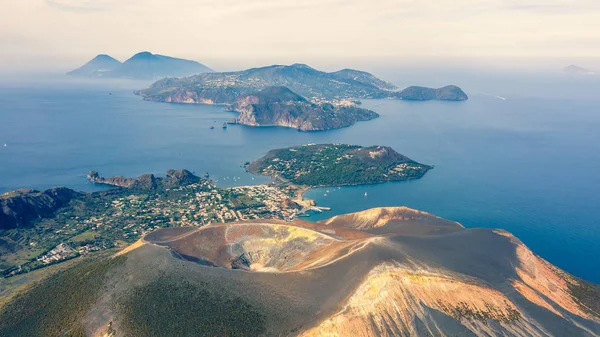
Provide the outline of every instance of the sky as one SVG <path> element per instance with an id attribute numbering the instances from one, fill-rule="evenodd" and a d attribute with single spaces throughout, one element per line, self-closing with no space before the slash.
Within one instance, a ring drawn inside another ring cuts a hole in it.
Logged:
<path id="1" fill-rule="evenodd" d="M 63 69 L 73 68 L 103 52 L 123 61 L 140 50 L 193 59 L 219 70 L 266 64 L 299 62 L 334 67 L 339 64 L 392 63 L 429 65 L 532 66 L 562 67 L 573 63 L 589 68 L 600 69 L 600 1 L 594 0 L 262 0 L 0 0 L 0 69 L 50 68 Z"/>

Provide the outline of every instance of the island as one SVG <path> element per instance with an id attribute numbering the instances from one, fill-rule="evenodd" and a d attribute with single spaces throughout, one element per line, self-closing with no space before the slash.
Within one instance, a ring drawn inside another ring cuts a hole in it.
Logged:
<path id="1" fill-rule="evenodd" d="M 468 98 L 458 87 L 450 86 L 438 89 L 422 88 L 432 90 L 434 94 L 408 95 L 415 90 L 409 88 L 403 93 L 394 85 L 367 72 L 351 69 L 345 69 L 334 72 L 323 72 L 304 64 L 293 64 L 291 65 L 275 65 L 232 72 L 221 72 L 205 73 L 183 78 L 168 78 L 157 81 L 147 88 L 135 92 L 146 100 L 161 102 L 207 104 L 235 104 L 238 98 L 250 95 L 268 87 L 285 86 L 293 92 L 315 103 L 348 100 L 394 98 L 399 99 L 410 99 L 410 97 L 420 97 L 429 99 L 452 100 L 464 100 Z"/>
<path id="2" fill-rule="evenodd" d="M 390 181 L 404 181 L 422 178 L 433 167 L 419 163 L 398 153 L 389 147 L 381 146 L 362 147 L 357 145 L 337 144 L 311 144 L 301 146 L 272 150 L 261 158 L 246 165 L 246 170 L 251 173 L 270 176 L 297 185 L 313 187 L 370 184 L 380 183 Z"/>
<path id="3" fill-rule="evenodd" d="M 468 99 L 468 97 L 458 86 L 450 85 L 438 89 L 416 86 L 409 87 L 395 94 L 395 97 L 403 100 L 422 101 L 432 100 L 453 101 L 463 101 Z"/>
<path id="4" fill-rule="evenodd" d="M 563 72 L 573 75 L 595 75 L 598 73 L 597 72 L 575 65 L 570 65 L 564 68 L 563 67 Z"/>
<path id="5" fill-rule="evenodd" d="M 280 126 L 293 128 L 303 131 L 319 131 L 347 127 L 352 125 L 359 121 L 365 121 L 377 118 L 378 114 L 370 110 L 357 107 L 355 103 L 348 101 L 337 101 L 333 103 L 314 103 L 295 93 L 286 87 L 268 87 L 253 94 L 237 98 L 235 103 L 229 106 L 229 110 L 240 114 L 231 122 L 252 126 Z"/>
<path id="6" fill-rule="evenodd" d="M 166 77 L 176 77 L 187 76 L 207 72 L 212 72 L 213 70 L 195 61 L 188 60 L 161 55 L 148 52 L 141 52 L 134 55 L 123 63 L 110 56 L 105 54 L 101 54 L 82 66 L 74 70 L 67 73 L 67 75 L 83 77 L 108 78 L 123 78 L 141 80 L 153 80 Z"/>

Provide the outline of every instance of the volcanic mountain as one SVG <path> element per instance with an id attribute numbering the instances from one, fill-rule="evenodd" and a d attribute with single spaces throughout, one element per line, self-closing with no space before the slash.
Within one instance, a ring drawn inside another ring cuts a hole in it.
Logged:
<path id="1" fill-rule="evenodd" d="M 51 277 L 4 307 L 0 313 L 0 335 L 26 336 L 79 334 L 93 336 L 523 336 L 600 336 L 600 293 L 597 287 L 566 273 L 532 253 L 523 243 L 506 231 L 486 229 L 466 229 L 460 224 L 412 209 L 399 207 L 375 209 L 339 216 L 317 223 L 296 220 L 290 222 L 269 220 L 159 229 L 114 256 L 84 262 Z"/>
<path id="2" fill-rule="evenodd" d="M 114 78 L 145 79 L 154 79 L 166 77 L 174 77 L 187 76 L 205 72 L 213 72 L 211 69 L 195 61 L 193 61 L 156 54 L 141 51 L 122 63 L 112 57 L 103 54 L 99 55 L 81 67 L 66 74 L 77 76 Z"/>
<path id="3" fill-rule="evenodd" d="M 305 64 L 294 64 L 290 65 L 275 65 L 232 72 L 225 72 L 205 73 L 179 79 L 167 78 L 156 82 L 149 87 L 136 92 L 146 100 L 166 102 L 214 104 L 234 104 L 237 98 L 252 94 L 268 87 L 286 87 L 295 93 L 312 101 L 335 100 L 347 100 L 389 98 L 397 98 L 410 99 L 409 94 L 413 89 L 403 93 L 397 90 L 396 86 L 369 73 L 362 71 L 350 69 L 345 69 L 334 72 L 326 72 L 315 69 Z M 462 92 L 457 91 L 453 85 L 440 89 L 420 88 L 416 90 L 423 93 L 416 96 L 420 99 L 442 99 L 463 100 L 468 98 Z"/>

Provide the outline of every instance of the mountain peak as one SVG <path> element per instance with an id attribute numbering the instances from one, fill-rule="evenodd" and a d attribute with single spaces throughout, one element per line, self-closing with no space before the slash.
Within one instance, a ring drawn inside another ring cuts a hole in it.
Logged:
<path id="1" fill-rule="evenodd" d="M 591 70 L 575 65 L 571 64 L 563 69 L 564 72 L 572 74 L 595 74 L 595 72 Z"/>
<path id="2" fill-rule="evenodd" d="M 122 63 L 106 54 L 99 54 L 92 60 L 82 67 L 67 74 L 72 75 L 92 77 L 128 78 L 137 79 L 153 79 L 165 77 L 179 77 L 192 75 L 207 72 L 212 72 L 211 69 L 195 61 L 176 58 L 156 54 L 146 51 L 142 51 L 134 55 Z"/>
<path id="3" fill-rule="evenodd" d="M 107 54 L 99 54 L 92 60 L 116 60 L 116 59 Z"/>
<path id="4" fill-rule="evenodd" d="M 131 60 L 140 60 L 149 59 L 153 59 L 157 56 L 147 51 L 145 51 L 137 53 L 131 57 L 128 61 Z"/>
<path id="5" fill-rule="evenodd" d="M 315 69 L 311 67 L 306 64 L 300 63 L 295 63 L 289 66 L 291 67 L 301 69 Z"/>

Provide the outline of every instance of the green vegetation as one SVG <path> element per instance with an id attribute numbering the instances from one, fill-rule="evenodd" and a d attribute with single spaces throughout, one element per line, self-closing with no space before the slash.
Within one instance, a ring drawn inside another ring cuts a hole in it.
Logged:
<path id="1" fill-rule="evenodd" d="M 71 268 L 61 271 L 36 285 L 28 292 L 18 295 L 0 311 L 0 336 L 84 336 L 81 320 L 95 302 L 107 278 L 107 272 L 124 261 L 124 257 L 114 258 L 97 257 L 80 263 Z"/>
<path id="2" fill-rule="evenodd" d="M 340 144 L 323 144 L 321 145 L 308 145 L 283 149 L 272 150 L 264 157 L 246 166 L 248 171 L 257 174 L 276 176 L 298 185 L 313 186 L 335 186 L 379 183 L 389 181 L 401 181 L 421 178 L 432 167 L 419 163 L 399 154 L 389 147 L 376 146 L 368 147 Z"/>
<path id="3" fill-rule="evenodd" d="M 98 238 L 99 234 L 95 232 L 90 231 L 86 231 L 82 233 L 75 236 L 71 237 L 70 241 L 74 242 L 75 243 L 79 243 L 92 242 L 96 240 Z"/>
<path id="4" fill-rule="evenodd" d="M 265 332 L 266 316 L 242 298 L 227 297 L 221 293 L 217 293 L 205 283 L 197 283 L 165 276 L 161 276 L 146 285 L 134 288 L 127 298 L 119 303 L 119 314 L 122 319 L 122 328 L 127 336 L 193 336 L 197 337 L 206 336 L 258 336 Z"/>
<path id="5" fill-rule="evenodd" d="M 580 306 L 587 312 L 599 318 L 600 318 L 600 285 L 594 284 L 580 279 L 574 280 L 572 276 L 568 276 L 566 280 L 570 292 L 573 297 Z"/>

